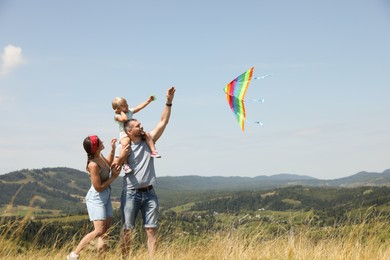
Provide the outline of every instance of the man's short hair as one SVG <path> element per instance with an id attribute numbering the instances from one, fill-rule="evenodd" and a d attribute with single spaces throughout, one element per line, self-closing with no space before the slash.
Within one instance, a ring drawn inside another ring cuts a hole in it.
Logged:
<path id="1" fill-rule="evenodd" d="M 137 120 L 133 118 L 134 119 L 130 119 L 124 122 L 124 126 L 125 132 L 129 131 L 131 130 L 133 126 L 132 126 L 131 122 L 137 121 Z"/>

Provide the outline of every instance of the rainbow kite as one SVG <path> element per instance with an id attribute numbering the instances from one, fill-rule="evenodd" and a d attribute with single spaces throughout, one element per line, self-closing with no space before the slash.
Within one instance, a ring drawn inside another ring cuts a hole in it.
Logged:
<path id="1" fill-rule="evenodd" d="M 225 94 L 230 107 L 235 115 L 236 118 L 243 132 L 244 130 L 244 124 L 246 117 L 246 113 L 244 103 L 244 99 L 250 82 L 252 78 L 254 66 L 247 71 L 242 74 L 229 83 L 224 89 Z"/>

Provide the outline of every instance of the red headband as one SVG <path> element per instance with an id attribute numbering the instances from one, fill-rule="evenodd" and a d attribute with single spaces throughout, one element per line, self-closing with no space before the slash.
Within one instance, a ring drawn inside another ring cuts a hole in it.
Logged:
<path id="1" fill-rule="evenodd" d="M 98 149 L 99 145 L 98 137 L 96 135 L 93 135 L 89 136 L 89 137 L 91 141 L 91 154 L 95 154 L 97 149 Z"/>

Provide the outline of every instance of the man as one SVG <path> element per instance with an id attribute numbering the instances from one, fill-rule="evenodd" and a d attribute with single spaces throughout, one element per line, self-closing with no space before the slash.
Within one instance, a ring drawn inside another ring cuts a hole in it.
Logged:
<path id="1" fill-rule="evenodd" d="M 153 186 L 156 182 L 156 176 L 154 166 L 154 159 L 151 155 L 151 150 L 143 138 L 144 132 L 142 124 L 137 119 L 132 119 L 125 122 L 124 127 L 126 133 L 131 140 L 130 149 L 130 155 L 128 159 L 128 163 L 133 171 L 124 176 L 123 190 L 121 200 L 121 204 L 123 228 L 121 243 L 122 255 L 125 259 L 129 256 L 132 231 L 134 229 L 136 216 L 141 211 L 143 222 L 147 237 L 148 255 L 153 256 L 156 250 L 156 231 L 158 223 L 158 201 L 156 193 Z M 170 119 L 173 97 L 174 99 L 175 87 L 168 88 L 166 96 L 166 104 L 159 123 L 150 133 L 155 143 L 160 138 L 166 127 Z"/>

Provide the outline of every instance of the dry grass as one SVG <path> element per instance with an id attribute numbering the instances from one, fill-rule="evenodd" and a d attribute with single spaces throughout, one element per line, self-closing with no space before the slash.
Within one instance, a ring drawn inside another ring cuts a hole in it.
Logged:
<path id="1" fill-rule="evenodd" d="M 265 225 L 260 225 L 250 231 L 239 230 L 210 234 L 205 234 L 199 237 L 188 236 L 184 234 L 171 234 L 176 239 L 160 237 L 158 251 L 153 259 L 192 259 L 293 259 L 319 259 L 323 260 L 352 259 L 386 259 L 390 259 L 390 250 L 387 235 L 390 231 L 387 223 L 373 220 L 369 223 L 363 220 L 361 224 L 351 224 L 325 228 L 301 226 L 282 231 L 276 235 L 270 236 L 269 231 Z M 9 223 L 2 223 L 0 235 L 0 259 L 31 259 L 35 260 L 44 259 L 65 259 L 71 248 L 75 247 L 78 241 L 71 241 L 57 249 L 34 249 L 34 245 L 26 251 L 20 250 L 18 235 L 24 223 L 19 223 L 12 236 L 6 236 L 5 230 L 10 228 Z M 120 250 L 117 241 L 110 241 L 111 246 L 106 255 L 106 259 L 121 259 Z M 147 255 L 147 249 L 143 247 L 132 251 L 131 259 L 150 259 Z M 96 259 L 96 252 L 92 246 L 82 252 L 81 259 Z"/>

